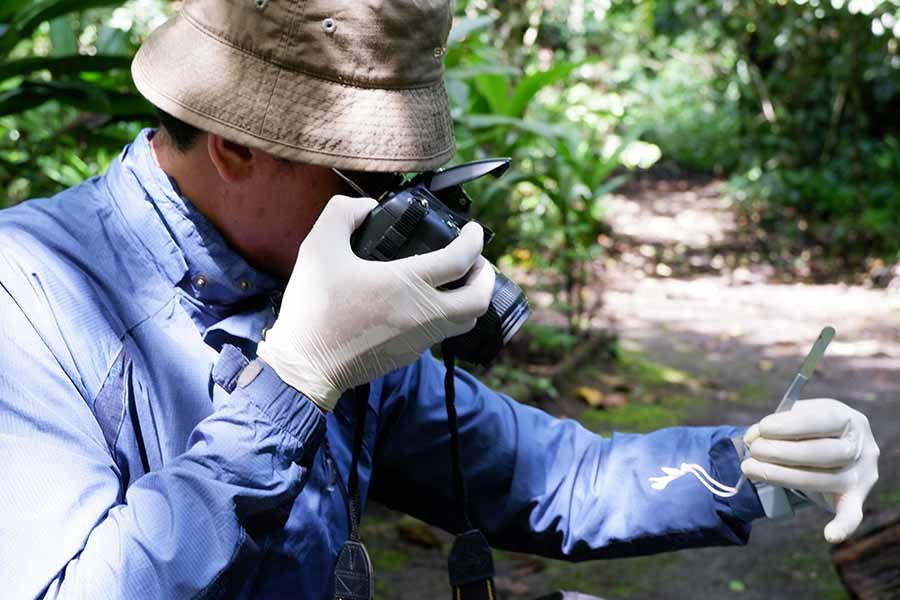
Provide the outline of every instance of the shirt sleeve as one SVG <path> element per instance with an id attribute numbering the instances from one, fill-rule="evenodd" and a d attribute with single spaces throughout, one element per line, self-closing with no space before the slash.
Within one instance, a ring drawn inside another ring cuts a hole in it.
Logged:
<path id="1" fill-rule="evenodd" d="M 458 369 L 455 384 L 465 478 L 468 486 L 472 519 L 495 547 L 572 560 L 638 555 L 692 547 L 747 543 L 751 520 L 763 515 L 752 486 L 746 485 L 733 498 L 716 497 L 692 475 L 675 478 L 663 489 L 653 489 L 651 478 L 665 475 L 662 467 L 678 470 L 683 463 L 699 465 L 712 477 L 730 486 L 740 477 L 739 460 L 729 437 L 740 432 L 738 428 L 671 428 L 644 435 L 616 434 L 607 439 L 588 431 L 575 421 L 558 419 L 487 388 L 467 372 Z M 383 503 L 451 531 L 460 530 L 460 512 L 453 499 L 448 428 L 444 404 L 444 366 L 427 355 L 412 367 L 395 373 L 387 379 L 371 494 Z"/>
<path id="2" fill-rule="evenodd" d="M 0 284 L 0 499 L 0 569 L 4 598 L 178 598 L 215 596 L 227 568 L 258 553 L 247 523 L 290 500 L 303 489 L 308 473 L 307 467 L 324 434 L 324 417 L 314 404 L 282 382 L 269 368 L 256 363 L 255 375 L 193 430 L 186 452 L 156 471 L 143 475 L 124 491 L 104 437 L 84 397 L 5 288 Z"/>

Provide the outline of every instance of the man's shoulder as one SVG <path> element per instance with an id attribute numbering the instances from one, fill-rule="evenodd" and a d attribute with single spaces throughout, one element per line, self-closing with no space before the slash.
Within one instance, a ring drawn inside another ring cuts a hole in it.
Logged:
<path id="1" fill-rule="evenodd" d="M 49 252 L 61 259 L 96 245 L 98 232 L 95 224 L 103 222 L 108 216 L 104 206 L 107 195 L 102 193 L 100 179 L 92 179 L 49 198 L 29 200 L 11 208 L 0 210 L 0 251 L 3 257 L 21 264 L 35 263 L 47 258 Z"/>
<path id="2" fill-rule="evenodd" d="M 128 250 L 116 247 L 111 203 L 101 189 L 102 180 L 91 180 L 51 198 L 32 200 L 0 212 L 0 293 L 8 310 L 14 310 L 24 317 L 16 321 L 35 331 L 54 358 L 69 373 L 82 372 L 85 363 L 95 363 L 95 350 L 115 347 L 126 331 L 141 316 L 126 303 L 130 291 L 115 283 L 129 280 L 134 275 L 122 273 L 124 264 L 118 255 Z M 8 351 L 15 351 L 16 339 L 0 340 Z"/>

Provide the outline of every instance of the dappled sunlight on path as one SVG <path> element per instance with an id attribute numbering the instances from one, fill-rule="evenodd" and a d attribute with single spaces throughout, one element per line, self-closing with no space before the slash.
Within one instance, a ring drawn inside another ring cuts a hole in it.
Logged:
<path id="1" fill-rule="evenodd" d="M 721 186 L 714 181 L 693 182 L 645 182 L 629 194 L 613 198 L 606 215 L 615 233 L 613 257 L 604 261 L 604 312 L 595 325 L 616 328 L 625 347 L 638 349 L 656 361 L 691 373 L 702 380 L 702 394 L 715 399 L 687 420 L 697 425 L 726 423 L 748 426 L 772 411 L 822 327 L 831 323 L 838 331 L 804 397 L 837 397 L 867 414 L 882 450 L 881 480 L 871 495 L 867 510 L 896 510 L 900 492 L 900 291 L 841 284 L 778 283 L 792 276 L 778 273 L 763 251 L 741 231 L 730 204 L 721 198 Z M 748 585 L 742 598 L 802 598 L 841 597 L 840 585 L 831 569 L 821 531 L 827 517 L 809 509 L 790 522 L 757 524 L 752 542 L 746 549 L 693 551 L 678 554 L 679 564 L 697 574 L 690 582 L 676 582 L 675 589 L 658 597 L 675 598 L 690 589 L 714 589 L 723 577 L 739 578 Z M 795 279 L 805 280 L 807 273 L 800 272 Z"/>

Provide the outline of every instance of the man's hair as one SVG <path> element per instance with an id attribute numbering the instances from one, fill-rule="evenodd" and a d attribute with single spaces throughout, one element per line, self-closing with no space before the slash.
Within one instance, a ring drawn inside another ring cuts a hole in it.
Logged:
<path id="1" fill-rule="evenodd" d="M 186 153 L 192 149 L 203 132 L 199 129 L 178 119 L 158 108 L 156 110 L 164 137 L 179 153 Z"/>
<path id="2" fill-rule="evenodd" d="M 160 131 L 162 135 L 162 139 L 180 153 L 184 154 L 193 149 L 201 135 L 205 132 L 177 118 L 154 106 L 160 124 Z M 299 163 L 279 157 L 275 157 L 276 161 L 283 166 L 294 166 Z"/>

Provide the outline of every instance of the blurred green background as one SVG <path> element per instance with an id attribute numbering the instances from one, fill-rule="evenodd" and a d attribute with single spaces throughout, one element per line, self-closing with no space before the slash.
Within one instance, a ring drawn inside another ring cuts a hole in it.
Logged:
<path id="1" fill-rule="evenodd" d="M 587 279 L 586 264 L 603 250 L 595 241 L 604 228 L 604 198 L 638 170 L 650 168 L 716 174 L 728 180 L 728 193 L 758 225 L 821 249 L 844 269 L 865 269 L 873 258 L 894 262 L 900 245 L 900 0 L 641 1 L 585 0 L 474 0 L 457 2 L 458 17 L 447 56 L 447 83 L 453 102 L 461 160 L 492 155 L 513 156 L 515 171 L 499 182 L 477 190 L 480 214 L 499 234 L 492 255 L 557 273 L 559 299 L 576 329 L 587 319 L 576 291 Z M 129 58 L 144 37 L 179 5 L 159 0 L 135 0 L 124 3 L 101 0 L 6 0 L 0 8 L 0 199 L 3 206 L 50 194 L 99 173 L 142 126 L 154 124 L 149 109 L 134 92 L 128 70 Z"/>

